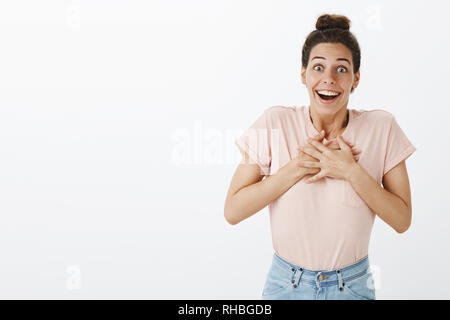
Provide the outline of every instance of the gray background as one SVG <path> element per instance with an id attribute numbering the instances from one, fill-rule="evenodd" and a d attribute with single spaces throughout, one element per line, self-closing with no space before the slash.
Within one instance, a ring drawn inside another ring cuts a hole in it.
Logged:
<path id="1" fill-rule="evenodd" d="M 233 141 L 266 108 L 275 105 L 309 105 L 309 95 L 300 80 L 301 47 L 308 33 L 314 29 L 317 17 L 323 13 L 346 14 L 352 21 L 351 29 L 361 44 L 361 83 L 349 100 L 349 109 L 384 109 L 392 113 L 417 150 L 407 161 L 412 192 L 413 222 L 407 233 L 399 234 L 377 217 L 368 254 L 375 274 L 378 299 L 448 299 L 449 242 L 448 152 L 450 103 L 448 99 L 450 8 L 446 1 L 314 1 L 95 1 L 15 1 L 0 2 L 0 254 L 0 298 L 113 299 L 259 299 L 273 254 L 267 207 L 236 226 L 228 225 L 223 216 L 223 207 L 230 180 L 241 156 Z"/>

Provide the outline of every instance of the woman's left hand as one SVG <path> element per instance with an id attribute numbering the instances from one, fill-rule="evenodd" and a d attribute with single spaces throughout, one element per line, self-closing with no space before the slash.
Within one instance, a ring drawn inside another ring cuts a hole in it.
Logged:
<path id="1" fill-rule="evenodd" d="M 324 177 L 328 177 L 348 180 L 353 167 L 357 164 L 355 160 L 350 146 L 345 143 L 341 136 L 337 136 L 337 141 L 340 147 L 340 150 L 331 149 L 319 142 L 312 139 L 308 139 L 308 144 L 302 148 L 302 151 L 319 160 L 319 162 L 309 161 L 303 161 L 299 162 L 299 165 L 307 168 L 320 168 L 320 172 L 305 181 L 307 183 L 318 181 Z"/>

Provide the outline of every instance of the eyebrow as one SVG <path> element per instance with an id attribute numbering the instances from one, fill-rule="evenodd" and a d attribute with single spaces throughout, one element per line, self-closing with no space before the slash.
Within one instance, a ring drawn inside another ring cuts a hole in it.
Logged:
<path id="1" fill-rule="evenodd" d="M 349 63 L 351 65 L 350 61 L 348 59 L 344 58 L 337 58 L 336 61 L 345 61 Z M 326 60 L 326 58 L 319 56 L 316 56 L 310 60 L 312 61 L 312 60 L 317 58 L 318 59 L 322 59 Z"/>

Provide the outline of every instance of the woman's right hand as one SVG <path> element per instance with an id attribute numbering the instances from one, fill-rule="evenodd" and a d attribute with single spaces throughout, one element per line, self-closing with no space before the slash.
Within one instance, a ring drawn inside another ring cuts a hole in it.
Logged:
<path id="1" fill-rule="evenodd" d="M 287 170 L 289 175 L 294 175 L 300 181 L 304 176 L 309 175 L 314 175 L 320 172 L 320 168 L 308 168 L 302 167 L 298 165 L 298 161 L 311 161 L 318 162 L 319 160 L 303 152 L 300 147 L 297 148 L 298 153 L 296 157 L 295 157 L 284 166 L 285 170 Z M 334 140 L 325 143 L 324 145 L 330 148 L 335 149 L 340 149 L 339 144 Z M 356 161 L 360 160 L 358 154 L 362 151 L 354 149 L 352 143 L 346 143 L 352 148 L 352 152 Z M 315 135 L 313 138 L 319 142 L 322 142 L 324 137 L 324 130 L 320 133 Z"/>

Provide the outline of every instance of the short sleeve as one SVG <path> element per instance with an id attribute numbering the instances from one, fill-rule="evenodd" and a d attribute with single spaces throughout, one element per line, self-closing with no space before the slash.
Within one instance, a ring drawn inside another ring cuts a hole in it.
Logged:
<path id="1" fill-rule="evenodd" d="M 250 163 L 258 164 L 263 175 L 269 175 L 271 162 L 270 141 L 270 123 L 266 109 L 256 120 L 252 125 L 243 132 L 241 136 L 236 139 L 235 143 L 243 156 L 244 156 L 244 152 L 247 153 L 250 159 Z"/>
<path id="2" fill-rule="evenodd" d="M 387 143 L 386 152 L 383 175 L 384 175 L 402 161 L 407 159 L 416 149 L 409 140 L 405 134 L 396 121 L 394 116 L 392 116 L 391 123 L 389 131 Z"/>

